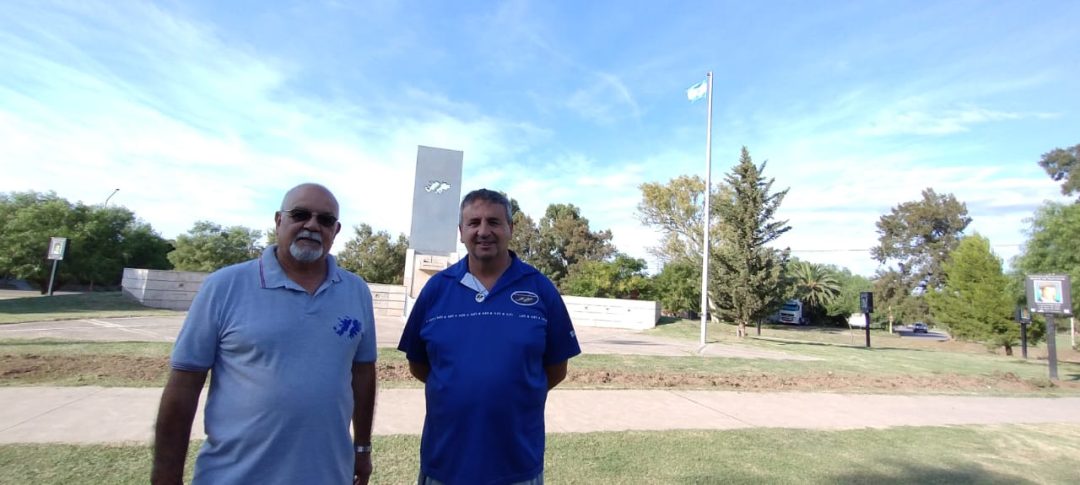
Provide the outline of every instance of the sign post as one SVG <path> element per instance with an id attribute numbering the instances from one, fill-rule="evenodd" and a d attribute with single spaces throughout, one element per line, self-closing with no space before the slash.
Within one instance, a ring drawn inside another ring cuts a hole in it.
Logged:
<path id="1" fill-rule="evenodd" d="M 47 292 L 48 296 L 52 296 L 55 277 L 59 261 L 63 259 L 66 247 L 67 238 L 59 237 L 52 237 L 50 240 L 47 258 L 53 262 L 52 269 Z"/>
<path id="2" fill-rule="evenodd" d="M 1054 316 L 1060 313 L 1072 317 L 1071 288 L 1069 275 L 1050 275 L 1028 275 L 1025 282 L 1025 286 L 1028 308 L 1031 313 L 1042 313 L 1046 319 L 1046 328 L 1049 371 L 1050 380 L 1058 380 L 1056 348 L 1056 332 Z"/>
<path id="3" fill-rule="evenodd" d="M 867 349 L 871 347 L 870 332 L 870 315 L 873 311 L 873 292 L 860 292 L 860 309 L 865 317 L 865 341 Z"/>
<path id="4" fill-rule="evenodd" d="M 1027 345 L 1027 326 L 1031 321 L 1031 315 L 1030 310 L 1021 306 L 1017 306 L 1015 318 L 1021 327 L 1022 356 L 1025 360 L 1028 358 Z"/>

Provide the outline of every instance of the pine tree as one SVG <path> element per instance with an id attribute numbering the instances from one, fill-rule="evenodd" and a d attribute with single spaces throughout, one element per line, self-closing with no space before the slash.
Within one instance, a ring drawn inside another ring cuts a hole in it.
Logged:
<path id="1" fill-rule="evenodd" d="M 738 336 L 745 337 L 747 323 L 762 320 L 775 311 L 783 296 L 782 273 L 789 256 L 789 249 L 779 250 L 766 246 L 790 229 L 786 221 L 774 221 L 774 216 L 787 192 L 769 193 L 774 179 L 766 180 L 762 174 L 766 164 L 754 165 L 747 149 L 743 146 L 739 162 L 725 178 L 725 185 L 715 206 L 715 213 L 724 224 L 719 247 L 710 259 L 715 269 L 710 270 L 710 294 L 715 311 L 723 318 L 735 321 L 738 325 Z"/>
<path id="2" fill-rule="evenodd" d="M 1012 348 L 1019 340 L 1019 326 L 1011 320 L 1013 306 L 1008 289 L 1008 279 L 1002 271 L 1002 260 L 991 251 L 989 240 L 977 234 L 963 238 L 942 267 L 944 274 L 944 284 L 940 291 L 931 291 L 927 297 L 931 311 L 936 321 L 948 328 L 953 337 L 963 340 L 979 341 L 993 347 L 1004 347 L 1007 355 L 1012 355 Z"/>

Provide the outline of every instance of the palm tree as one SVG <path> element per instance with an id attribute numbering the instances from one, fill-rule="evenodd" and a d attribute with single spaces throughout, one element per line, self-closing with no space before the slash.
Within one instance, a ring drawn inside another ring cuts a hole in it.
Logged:
<path id="1" fill-rule="evenodd" d="M 805 302 L 810 309 L 825 306 L 839 296 L 841 290 L 840 285 L 836 279 L 826 267 L 808 262 L 798 261 L 793 265 L 791 273 L 796 289 L 797 298 Z"/>

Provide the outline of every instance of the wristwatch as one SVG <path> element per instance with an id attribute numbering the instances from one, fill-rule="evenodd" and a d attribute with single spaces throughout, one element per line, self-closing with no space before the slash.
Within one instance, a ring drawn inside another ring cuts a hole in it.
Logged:
<path id="1" fill-rule="evenodd" d="M 369 444 L 365 445 L 355 444 L 355 452 L 358 453 L 368 453 L 372 452 L 372 446 Z"/>

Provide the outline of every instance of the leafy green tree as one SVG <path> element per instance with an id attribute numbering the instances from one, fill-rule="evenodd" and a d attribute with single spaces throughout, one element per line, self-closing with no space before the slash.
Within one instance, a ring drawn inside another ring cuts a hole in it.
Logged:
<path id="1" fill-rule="evenodd" d="M 701 265 L 689 260 L 683 259 L 670 262 L 664 265 L 661 271 L 652 278 L 652 297 L 659 301 L 664 312 L 673 315 L 685 315 L 689 318 L 695 318 L 699 316 L 701 297 Z"/>
<path id="2" fill-rule="evenodd" d="M 1008 289 L 1008 279 L 1003 272 L 1001 259 L 991 251 L 989 240 L 976 233 L 961 240 L 944 265 L 944 284 L 941 289 L 929 292 L 927 298 L 931 310 L 938 324 L 946 326 L 953 337 L 958 339 L 983 342 L 992 347 L 1004 347 L 1006 355 L 1012 355 L 1012 347 L 1018 343 L 1020 337 L 1019 326 L 1012 319 L 1014 304 Z"/>
<path id="3" fill-rule="evenodd" d="M 839 296 L 841 289 L 838 281 L 827 267 L 804 261 L 800 261 L 793 264 L 789 264 L 788 268 L 795 288 L 795 296 L 806 304 L 807 313 L 813 313 L 824 308 Z"/>
<path id="4" fill-rule="evenodd" d="M 871 249 L 871 254 L 874 259 L 888 267 L 878 275 L 875 292 L 884 296 L 882 302 L 892 309 L 894 315 L 901 314 L 905 321 L 930 320 L 928 307 L 922 296 L 925 292 L 942 288 L 942 265 L 963 236 L 963 232 L 971 221 L 965 204 L 960 202 L 951 194 L 938 195 L 931 187 L 923 190 L 921 200 L 905 202 L 892 209 L 890 213 L 882 216 L 876 224 L 879 235 L 879 245 Z"/>
<path id="5" fill-rule="evenodd" d="M 883 215 L 876 224 L 879 235 L 879 245 L 871 249 L 872 258 L 883 264 L 895 263 L 901 275 L 911 289 L 923 284 L 927 289 L 940 288 L 942 279 L 941 268 L 950 253 L 957 245 L 971 219 L 968 215 L 966 204 L 960 202 L 951 194 L 938 195 L 931 187 L 922 191 L 922 200 L 903 203 L 892 209 L 890 214 Z"/>
<path id="6" fill-rule="evenodd" d="M 1080 236 L 1080 204 L 1064 204 L 1053 202 L 1047 202 L 1038 208 L 1032 218 L 1028 220 L 1030 227 L 1027 231 L 1028 239 L 1023 245 L 1014 265 L 1027 274 L 1052 273 L 1069 274 L 1072 280 L 1080 280 L 1080 251 L 1076 250 Z M 1073 285 L 1073 302 L 1080 301 L 1080 284 Z"/>
<path id="7" fill-rule="evenodd" d="M 850 315 L 861 312 L 860 305 L 860 293 L 873 290 L 873 283 L 869 278 L 852 272 L 846 268 L 828 267 L 839 285 L 839 293 L 829 302 L 825 304 L 825 312 L 833 321 L 839 323 L 846 322 Z"/>
<path id="8" fill-rule="evenodd" d="M 27 192 L 23 193 L 0 194 L 0 274 L 31 281 L 45 291 L 51 273 L 52 261 L 45 259 L 50 237 L 67 237 L 67 252 L 59 265 L 54 288 L 58 288 L 69 282 L 88 284 L 91 290 L 97 285 L 118 285 L 122 278 L 122 267 L 145 267 L 160 269 L 170 267 L 164 259 L 169 247 L 149 226 L 136 220 L 134 214 L 126 208 L 89 206 L 80 203 L 74 205 L 52 193 Z"/>
<path id="9" fill-rule="evenodd" d="M 121 240 L 125 228 L 133 219 L 130 211 L 120 208 L 94 210 L 84 205 L 80 204 L 73 208 L 73 228 L 74 238 L 68 251 L 70 259 L 67 269 L 74 279 L 89 284 L 91 291 L 95 284 L 110 283 L 122 278 L 123 253 L 117 249 L 121 247 Z"/>
<path id="10" fill-rule="evenodd" d="M 942 265 L 963 236 L 963 231 L 971 222 L 967 205 L 956 200 L 953 194 L 938 194 L 929 188 L 922 191 L 922 200 L 903 203 L 892 208 L 892 212 L 877 220 L 878 244 L 869 253 L 881 264 L 886 265 L 893 261 L 908 287 L 940 288 L 942 281 Z"/>
<path id="11" fill-rule="evenodd" d="M 340 266 L 360 276 L 370 283 L 393 284 L 401 285 L 403 281 L 408 247 L 408 238 L 400 233 L 396 241 L 391 240 L 390 234 L 385 231 L 374 232 L 370 225 L 363 223 L 354 227 L 354 237 L 346 242 L 343 250 L 338 253 L 337 261 Z"/>
<path id="12" fill-rule="evenodd" d="M 1054 181 L 1061 182 L 1061 191 L 1063 195 L 1070 196 L 1080 192 L 1080 156 L 1080 144 L 1065 149 L 1057 148 L 1042 155 L 1039 164 Z"/>
<path id="13" fill-rule="evenodd" d="M 264 248 L 259 242 L 262 235 L 261 231 L 240 226 L 225 228 L 209 221 L 196 221 L 188 233 L 176 237 L 175 248 L 167 257 L 177 270 L 184 271 L 211 272 L 230 265 L 257 258 Z"/>
<path id="14" fill-rule="evenodd" d="M 773 220 L 788 190 L 771 193 L 773 179 L 766 179 L 762 176 L 766 164 L 762 163 L 760 167 L 754 164 L 747 149 L 743 147 L 739 162 L 724 179 L 730 191 L 717 199 L 716 208 L 718 214 L 725 224 L 718 250 L 712 255 L 715 271 L 710 277 L 710 296 L 721 317 L 738 323 L 738 336 L 746 336 L 746 325 L 752 322 L 759 322 L 774 312 L 782 302 L 785 290 L 782 273 L 789 257 L 789 249 L 780 250 L 766 246 L 791 229 L 785 221 Z"/>
<path id="15" fill-rule="evenodd" d="M 135 221 L 127 228 L 122 236 L 123 242 L 123 253 L 124 267 L 133 268 L 158 269 L 172 269 L 173 266 L 166 255 L 174 249 L 171 243 L 159 235 L 149 224 L 139 221 Z"/>
<path id="16" fill-rule="evenodd" d="M 588 219 L 582 216 L 579 208 L 571 204 L 550 204 L 538 225 L 539 235 L 539 246 L 535 256 L 535 266 L 562 289 L 562 282 L 569 272 L 570 266 L 587 261 L 604 261 L 616 252 L 611 242 L 612 234 L 609 230 L 594 232 L 590 230 Z"/>
<path id="17" fill-rule="evenodd" d="M 643 259 L 635 259 L 619 252 L 612 261 L 599 261 L 591 260 L 578 263 L 571 267 L 563 285 L 566 293 L 570 295 L 589 297 L 637 299 L 643 293 L 647 292 L 649 284 L 645 273 L 646 263 Z"/>
<path id="18" fill-rule="evenodd" d="M 1031 225 L 1028 231 L 1028 239 L 1023 246 L 1013 265 L 1017 269 L 1014 294 L 1018 303 L 1026 301 L 1023 289 L 1023 282 L 1025 275 L 1038 274 L 1068 274 L 1073 283 L 1071 293 L 1074 316 L 1080 304 L 1080 252 L 1076 249 L 1080 240 L 1080 204 L 1063 204 L 1052 202 L 1047 202 L 1037 210 L 1029 221 Z"/>
<path id="19" fill-rule="evenodd" d="M 637 208 L 639 220 L 644 224 L 656 229 L 663 235 L 659 245 L 648 249 L 650 253 L 664 263 L 682 260 L 695 261 L 701 266 L 704 204 L 704 181 L 701 177 L 684 175 L 674 178 L 665 184 L 655 183 L 646 183 L 641 185 L 642 199 Z M 725 221 L 717 221 L 714 216 L 710 221 L 710 245 L 715 249 L 721 240 L 719 236 Z M 722 196 L 719 188 L 713 188 L 712 198 L 717 199 Z"/>
<path id="20" fill-rule="evenodd" d="M 890 269 L 878 272 L 873 282 L 873 288 L 875 303 L 875 311 L 873 315 L 873 322 L 880 324 L 891 322 L 895 324 L 910 323 L 917 321 L 934 322 L 927 303 L 921 295 L 915 295 L 906 278 L 898 271 Z"/>
<path id="21" fill-rule="evenodd" d="M 520 210 L 516 200 L 511 199 L 512 213 L 512 234 L 509 249 L 515 252 L 521 260 L 535 266 L 539 263 L 544 249 L 540 235 L 539 228 L 532 218 Z"/>
<path id="22" fill-rule="evenodd" d="M 0 273 L 19 279 L 25 279 L 35 284 L 45 292 L 50 276 L 51 262 L 46 259 L 50 237 L 64 237 L 69 239 L 69 244 L 74 242 L 74 218 L 71 204 L 54 193 L 27 192 L 4 195 L 0 203 Z M 67 270 L 69 265 L 61 263 L 55 287 L 72 278 Z"/>

